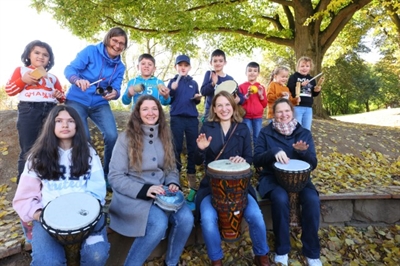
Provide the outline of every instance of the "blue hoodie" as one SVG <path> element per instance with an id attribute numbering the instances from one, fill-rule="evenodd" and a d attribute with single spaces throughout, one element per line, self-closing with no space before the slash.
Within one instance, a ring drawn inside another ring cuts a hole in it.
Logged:
<path id="1" fill-rule="evenodd" d="M 109 104 L 109 102 L 100 95 L 95 93 L 97 87 L 101 87 L 105 89 L 108 85 L 118 92 L 117 93 L 116 100 L 120 97 L 121 84 L 124 76 L 125 66 L 122 62 L 120 55 L 113 59 L 110 58 L 107 53 L 104 45 L 102 42 L 96 45 L 89 45 L 77 54 L 76 58 L 65 68 L 64 72 L 65 76 L 70 82 L 72 84 L 66 95 L 66 99 L 91 107 Z M 76 79 L 83 79 L 87 80 L 91 83 L 100 79 L 105 78 L 101 82 L 91 86 L 85 91 L 83 91 L 75 85 Z"/>

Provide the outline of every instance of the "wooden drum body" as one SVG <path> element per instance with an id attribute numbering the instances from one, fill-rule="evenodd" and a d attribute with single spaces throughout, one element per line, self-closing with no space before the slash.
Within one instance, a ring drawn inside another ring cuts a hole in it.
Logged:
<path id="1" fill-rule="evenodd" d="M 207 176 L 210 177 L 210 181 L 212 193 L 212 204 L 218 213 L 218 220 L 221 236 L 223 240 L 232 242 L 238 240 L 241 235 L 241 223 L 243 215 L 243 212 L 247 205 L 248 188 L 250 183 L 250 178 L 252 174 L 249 164 L 245 162 L 243 163 L 234 163 L 227 159 L 223 160 L 219 160 L 209 163 L 207 169 Z"/>
<path id="2" fill-rule="evenodd" d="M 101 204 L 96 198 L 86 193 L 75 192 L 63 195 L 49 202 L 43 210 L 40 219 L 40 221 L 44 229 L 59 242 L 64 246 L 68 266 L 75 265 L 80 265 L 80 252 L 82 243 L 90 234 L 102 216 L 101 211 Z"/>
<path id="3" fill-rule="evenodd" d="M 290 226 L 301 226 L 300 217 L 300 205 L 298 197 L 298 193 L 306 186 L 308 182 L 310 177 L 311 169 L 310 165 L 306 162 L 301 160 L 291 159 L 288 164 L 282 164 L 278 162 L 274 163 L 275 175 L 277 180 L 280 185 L 288 192 L 290 203 Z"/>

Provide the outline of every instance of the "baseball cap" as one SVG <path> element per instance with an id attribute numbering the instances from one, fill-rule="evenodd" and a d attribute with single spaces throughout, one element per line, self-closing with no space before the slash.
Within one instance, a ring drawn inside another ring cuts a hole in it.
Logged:
<path id="1" fill-rule="evenodd" d="M 190 58 L 186 55 L 181 55 L 177 56 L 175 63 L 175 65 L 180 63 L 183 62 L 187 62 L 190 66 Z"/>

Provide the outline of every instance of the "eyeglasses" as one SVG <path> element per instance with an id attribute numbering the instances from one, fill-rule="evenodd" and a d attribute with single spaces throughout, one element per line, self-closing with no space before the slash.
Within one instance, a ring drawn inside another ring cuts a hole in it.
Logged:
<path id="1" fill-rule="evenodd" d="M 117 45 L 117 44 L 122 47 L 125 47 L 125 43 L 123 42 L 119 42 L 118 40 L 111 38 L 111 42 L 115 45 Z"/>
<path id="2" fill-rule="evenodd" d="M 95 93 L 101 95 L 101 96 L 105 96 L 113 91 L 113 88 L 111 86 L 107 86 L 105 89 L 101 87 L 97 87 Z"/>

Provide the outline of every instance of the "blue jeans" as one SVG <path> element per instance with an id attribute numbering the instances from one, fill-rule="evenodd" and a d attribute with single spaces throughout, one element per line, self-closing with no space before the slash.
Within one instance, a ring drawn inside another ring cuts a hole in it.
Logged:
<path id="1" fill-rule="evenodd" d="M 62 244 L 61 244 L 46 231 L 38 221 L 33 221 L 32 255 L 32 259 L 31 266 L 50 266 L 67 265 L 64 248 Z M 108 258 L 110 246 L 107 237 L 106 228 L 104 227 L 100 232 L 91 234 L 82 244 L 80 252 L 81 257 L 80 266 L 98 266 L 105 265 Z M 93 236 L 102 236 L 102 241 L 95 243 L 89 245 L 87 241 Z M 103 216 L 93 230 L 99 230 L 103 224 L 105 217 Z"/>
<path id="2" fill-rule="evenodd" d="M 317 191 L 306 187 L 299 194 L 299 198 L 301 206 L 301 216 L 302 234 L 301 238 L 303 246 L 302 251 L 305 256 L 309 258 L 315 259 L 320 257 L 320 244 L 318 235 L 320 214 L 320 200 Z M 273 229 L 275 236 L 275 247 L 277 255 L 283 255 L 289 253 L 291 245 L 290 245 L 289 222 L 289 210 L 290 210 L 288 194 L 284 188 L 279 186 L 267 194 L 267 197 L 272 201 L 271 209 L 273 224 Z"/>
<path id="3" fill-rule="evenodd" d="M 193 227 L 194 218 L 192 213 L 188 206 L 185 203 L 176 213 L 172 212 L 165 212 L 156 205 L 153 204 L 150 209 L 146 229 L 146 234 L 142 237 L 136 237 L 130 249 L 124 265 L 127 266 L 142 266 L 146 260 L 163 238 L 168 228 L 169 223 L 172 225 L 169 231 L 167 250 L 165 261 L 166 265 L 178 265 L 181 254 Z"/>
<path id="4" fill-rule="evenodd" d="M 19 183 L 19 179 L 24 169 L 25 163 L 25 158 L 26 154 L 31 148 L 38 137 L 47 116 L 51 109 L 57 105 L 55 103 L 45 102 L 25 102 L 21 101 L 18 105 L 17 127 L 19 139 L 20 151 L 18 162 L 18 170 L 17 183 Z"/>
<path id="5" fill-rule="evenodd" d="M 202 201 L 200 205 L 201 221 L 202 234 L 207 248 L 207 252 L 210 260 L 215 261 L 223 258 L 223 251 L 221 247 L 221 238 L 218 225 L 218 214 L 211 202 L 211 195 L 207 195 Z M 260 209 L 255 199 L 250 195 L 248 195 L 248 204 L 244 211 L 243 215 L 249 226 L 249 231 L 253 246 L 253 253 L 258 256 L 266 255 L 269 251 L 267 241 L 267 236 L 265 223 Z"/>
<path id="6" fill-rule="evenodd" d="M 313 116 L 313 110 L 311 107 L 295 106 L 294 109 L 295 110 L 294 114 L 294 118 L 305 128 L 311 131 L 312 120 Z"/>
<path id="7" fill-rule="evenodd" d="M 252 135 L 253 144 L 254 146 L 252 147 L 255 147 L 257 139 L 257 138 L 262 127 L 262 118 L 256 118 L 252 119 L 244 118 L 243 121 L 248 127 Z"/>
<path id="8" fill-rule="evenodd" d="M 175 155 L 177 162 L 177 167 L 180 172 L 182 166 L 181 159 L 181 155 L 183 147 L 184 134 L 186 138 L 187 158 L 187 174 L 195 174 L 195 169 L 194 156 L 197 145 L 196 140 L 198 136 L 198 126 L 199 122 L 197 117 L 173 116 L 171 116 L 170 121 L 170 125 L 173 137 L 175 149 Z"/>
<path id="9" fill-rule="evenodd" d="M 103 135 L 104 145 L 104 165 L 103 169 L 106 176 L 108 175 L 109 168 L 109 164 L 111 157 L 113 148 L 117 139 L 118 135 L 115 119 L 110 107 L 108 104 L 99 106 L 91 107 L 86 106 L 74 101 L 66 100 L 66 105 L 73 107 L 78 113 L 82 119 L 85 129 L 86 134 L 89 141 L 90 141 L 90 133 L 87 118 L 89 117 L 99 129 Z"/>

